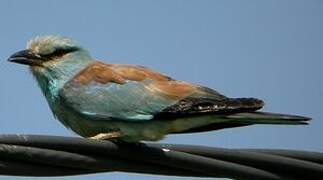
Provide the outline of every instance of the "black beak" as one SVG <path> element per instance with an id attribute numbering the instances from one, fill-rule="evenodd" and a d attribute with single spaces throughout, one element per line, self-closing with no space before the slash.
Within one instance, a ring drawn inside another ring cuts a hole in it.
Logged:
<path id="1" fill-rule="evenodd" d="M 29 50 L 23 50 L 18 52 L 17 52 L 10 56 L 8 60 L 9 62 L 13 62 L 17 63 L 22 64 L 33 66 L 42 66 L 42 64 L 43 60 L 41 56 L 32 52 Z"/>

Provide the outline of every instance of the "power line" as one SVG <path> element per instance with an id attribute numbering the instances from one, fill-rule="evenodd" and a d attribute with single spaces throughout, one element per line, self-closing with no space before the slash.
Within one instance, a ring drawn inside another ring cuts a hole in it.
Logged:
<path id="1" fill-rule="evenodd" d="M 251 149 L 233 149 L 186 145 L 149 143 L 128 143 L 104 141 L 90 140 L 81 138 L 37 135 L 0 135 L 0 174 L 4 175 L 27 176 L 61 176 L 119 171 L 124 172 L 143 173 L 163 175 L 203 177 L 223 177 L 235 179 L 323 179 L 323 153 L 291 150 Z"/>

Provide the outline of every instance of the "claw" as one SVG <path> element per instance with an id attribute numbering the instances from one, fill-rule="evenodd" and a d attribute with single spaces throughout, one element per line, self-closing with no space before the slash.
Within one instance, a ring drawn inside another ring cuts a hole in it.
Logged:
<path id="1" fill-rule="evenodd" d="M 122 135 L 122 133 L 118 131 L 119 132 L 104 133 L 100 133 L 94 136 L 90 137 L 89 138 L 89 139 L 100 140 L 108 140 L 121 137 Z"/>

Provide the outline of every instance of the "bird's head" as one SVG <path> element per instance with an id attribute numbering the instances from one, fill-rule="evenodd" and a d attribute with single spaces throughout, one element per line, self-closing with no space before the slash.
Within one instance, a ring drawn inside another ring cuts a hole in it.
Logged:
<path id="1" fill-rule="evenodd" d="M 73 69 L 73 66 L 78 66 L 76 65 L 84 63 L 87 61 L 92 60 L 88 52 L 77 44 L 76 42 L 71 39 L 58 36 L 47 35 L 45 36 L 39 36 L 31 40 L 27 44 L 27 48 L 14 54 L 9 57 L 8 61 L 22 64 L 29 65 L 32 71 L 38 71 L 51 70 L 63 68 L 69 68 Z"/>
<path id="2" fill-rule="evenodd" d="M 51 95 L 56 93 L 58 89 L 62 87 L 64 83 L 68 81 L 72 78 L 89 64 L 93 62 L 93 61 L 88 52 L 77 44 L 76 42 L 68 38 L 64 38 L 59 36 L 46 35 L 48 36 L 40 36 L 35 38 L 31 40 L 27 43 L 27 48 L 14 54 L 9 57 L 8 61 L 26 65 L 30 67 L 32 73 L 36 79 L 43 92 L 46 96 Z"/>

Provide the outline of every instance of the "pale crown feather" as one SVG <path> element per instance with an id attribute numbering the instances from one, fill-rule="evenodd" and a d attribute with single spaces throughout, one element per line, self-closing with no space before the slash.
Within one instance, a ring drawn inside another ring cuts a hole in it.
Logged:
<path id="1" fill-rule="evenodd" d="M 64 37 L 52 35 L 46 35 L 44 36 L 38 36 L 35 38 L 30 40 L 27 44 L 27 48 L 37 54 L 45 55 L 50 54 L 59 48 L 62 49 L 67 49 L 72 47 L 74 48 L 79 46 L 76 42 L 71 39 Z"/>

